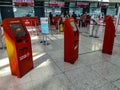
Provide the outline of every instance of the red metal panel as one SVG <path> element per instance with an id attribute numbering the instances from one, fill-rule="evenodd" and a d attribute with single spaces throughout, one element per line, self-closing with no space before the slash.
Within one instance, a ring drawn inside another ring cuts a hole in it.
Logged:
<path id="1" fill-rule="evenodd" d="M 74 19 L 73 18 L 69 18 L 65 20 L 64 25 L 64 61 L 66 62 L 70 62 L 68 63 L 75 64 L 73 63 L 77 60 L 78 56 L 79 41 L 79 33 L 76 23 L 75 26 L 77 30 L 75 32 L 73 29 L 70 23 L 72 22 L 75 23 Z"/>
<path id="2" fill-rule="evenodd" d="M 111 56 L 112 52 L 114 43 L 115 32 L 115 28 L 113 22 L 112 17 L 108 16 L 106 16 L 104 20 L 106 24 L 105 29 L 104 39 L 103 46 L 102 53 L 110 54 Z"/>
<path id="3" fill-rule="evenodd" d="M 21 19 L 25 26 L 39 26 L 40 23 L 39 22 L 37 17 L 21 17 Z"/>
<path id="4" fill-rule="evenodd" d="M 20 78 L 21 77 L 25 74 L 31 69 L 33 68 L 33 64 L 32 51 L 31 42 L 29 33 L 26 28 L 24 23 L 23 23 L 21 18 L 7 18 L 9 19 L 4 19 L 2 25 L 3 25 L 4 33 L 7 49 L 8 56 L 10 64 L 11 74 L 14 75 L 15 75 Z M 19 30 L 20 31 L 16 30 L 19 28 L 21 29 L 25 32 L 22 34 L 18 34 L 22 32 Z M 10 27 L 13 25 L 15 27 Z M 18 26 L 21 25 L 21 27 Z M 15 26 L 18 25 L 17 27 Z"/>

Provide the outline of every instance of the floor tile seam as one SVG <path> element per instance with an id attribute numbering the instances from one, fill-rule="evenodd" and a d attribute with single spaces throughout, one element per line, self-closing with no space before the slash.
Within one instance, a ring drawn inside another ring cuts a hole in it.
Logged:
<path id="1" fill-rule="evenodd" d="M 63 72 L 63 73 L 70 72 L 73 70 L 79 70 L 80 68 L 80 66 L 78 66 L 75 68 L 64 71 Z M 83 63 L 82 64 L 89 69 L 89 67 Z M 91 70 L 92 70 L 92 69 L 91 68 Z"/>
<path id="2" fill-rule="evenodd" d="M 14 90 L 13 87 L 15 86 L 11 86 L 11 87 L 6 88 L 8 87 L 0 87 L 0 90 L 10 90 L 8 89 L 13 90 Z"/>
<path id="3" fill-rule="evenodd" d="M 50 36 L 56 38 L 56 40 L 61 40 L 58 38 L 53 34 Z M 49 35 L 48 37 L 50 37 Z"/>
<path id="4" fill-rule="evenodd" d="M 111 61 L 108 63 L 112 63 L 111 64 L 120 68 L 120 66 L 116 64 Z"/>
<path id="5" fill-rule="evenodd" d="M 110 63 L 118 68 L 120 68 L 120 66 L 110 61 L 109 63 Z"/>
<path id="6" fill-rule="evenodd" d="M 108 84 L 110 84 L 117 88 L 119 90 L 119 88 L 110 82 L 106 82 L 106 83 L 102 85 L 99 87 L 95 88 L 95 90 L 99 89 L 99 88 L 103 87 Z"/>
<path id="7" fill-rule="evenodd" d="M 67 80 L 71 83 L 73 87 L 77 88 L 75 85 L 69 78 L 65 73 L 66 72 L 62 73 L 66 76 Z"/>
<path id="8" fill-rule="evenodd" d="M 97 38 L 93 38 L 101 42 L 103 42 L 103 40 L 99 38 L 100 39 Z M 114 46 L 117 46 L 120 47 L 120 45 L 119 43 L 114 43 Z M 118 45 L 119 45 L 119 46 L 118 46 Z"/>
<path id="9" fill-rule="evenodd" d="M 61 72 L 60 73 L 63 73 L 56 63 L 51 56 L 47 53 L 45 54 L 48 56 L 49 56 L 53 63 L 54 64 L 55 62 L 55 65 L 59 68 Z M 57 74 L 52 74 L 54 75 L 58 75 L 59 73 L 55 73 Z M 50 74 L 50 76 L 51 76 L 51 75 Z M 32 78 L 32 77 L 31 76 L 31 78 Z"/>
<path id="10" fill-rule="evenodd" d="M 80 68 L 80 66 L 79 66 L 75 68 L 64 71 L 62 71 L 62 69 L 57 65 L 55 61 L 57 60 L 55 59 L 53 59 L 49 54 L 49 58 L 50 56 L 51 58 L 54 62 L 61 70 L 63 73 L 69 71 Z M 85 64 L 83 65 L 88 66 L 84 63 L 81 64 Z M 93 64 L 99 63 L 97 62 Z M 93 65 L 92 63 L 91 65 Z M 88 54 L 89 54 L 89 53 L 88 52 Z M 99 62 L 100 62 L 100 61 L 99 60 Z M 102 62 L 102 61 L 101 60 L 101 62 Z"/>
<path id="11" fill-rule="evenodd" d="M 52 61 L 56 60 L 58 58 L 52 58 L 50 54 L 48 53 L 45 54 L 48 55 Z"/>
<path id="12" fill-rule="evenodd" d="M 54 37 L 59 40 L 62 40 L 58 38 L 55 36 L 55 35 L 51 35 Z M 64 36 L 63 34 L 63 38 L 64 40 Z"/>
<path id="13" fill-rule="evenodd" d="M 58 38 L 54 35 L 50 35 L 55 38 L 57 39 L 55 40 L 62 40 Z M 63 34 L 63 36 L 64 36 L 64 35 Z M 64 38 L 63 39 L 64 41 Z"/>
<path id="14" fill-rule="evenodd" d="M 118 81 L 120 80 L 120 78 L 119 78 L 115 80 L 112 80 L 111 83 L 113 83 L 113 84 Z"/>
<path id="15" fill-rule="evenodd" d="M 104 61 L 98 61 L 98 62 L 91 64 L 86 64 L 86 66 L 87 66 L 93 70 L 91 67 L 92 66 L 99 63 L 102 63 Z M 84 64 L 85 64 L 85 63 L 84 62 Z"/>
<path id="16" fill-rule="evenodd" d="M 64 73 L 60 67 L 59 68 L 59 64 L 58 66 L 57 64 L 53 58 L 49 55 L 48 55 L 55 64 L 59 69 L 62 73 Z"/>
<path id="17" fill-rule="evenodd" d="M 15 83 L 11 83 L 13 84 L 9 87 L 7 88 L 5 86 L 3 90 L 5 89 L 6 90 L 6 89 L 11 88 L 12 89 L 16 86 L 18 86 L 23 85 L 27 83 L 28 85 L 29 82 L 33 83 L 30 81 L 26 81 L 19 84 L 19 85 Z M 20 77 L 19 79 L 21 79 Z M 33 87 L 33 84 L 32 85 Z"/>
<path id="18" fill-rule="evenodd" d="M 57 73 L 52 75 L 47 76 L 49 77 L 49 76 L 53 77 L 65 74 L 62 72 L 61 73 Z M 33 86 L 33 90 L 35 90 L 34 83 L 32 83 L 41 79 L 32 79 L 32 81 L 31 81 Z"/>
<path id="19" fill-rule="evenodd" d="M 97 39 L 95 36 L 91 36 L 88 34 L 80 34 L 81 36 L 82 37 L 89 40 L 95 40 L 101 42 L 102 38 L 101 37 L 97 37 Z"/>
<path id="20" fill-rule="evenodd" d="M 90 65 L 86 65 L 87 67 L 96 73 L 103 79 L 109 82 L 109 80 L 102 76 L 102 74 L 97 72 L 96 70 L 92 69 L 92 67 L 90 67 L 94 64 Z M 100 63 L 103 61 L 98 61 L 100 62 L 96 62 L 95 64 Z"/>
<path id="21" fill-rule="evenodd" d="M 26 82 L 20 81 L 16 81 L 20 84 L 19 85 L 22 85 L 32 81 L 32 80 L 30 77 L 31 80 L 25 81 Z M 17 85 L 16 83 L 12 83 L 14 87 L 15 86 Z M 20 77 L 19 79 L 21 79 Z"/>
<path id="22" fill-rule="evenodd" d="M 114 43 L 114 46 L 119 47 L 120 47 L 120 44 L 118 43 Z"/>
<path id="23" fill-rule="evenodd" d="M 63 71 L 60 67 L 61 66 L 57 65 L 58 64 L 54 61 L 57 59 L 52 59 L 54 62 L 58 67 L 61 71 L 62 72 L 64 73 L 72 70 L 79 69 L 81 67 L 79 66 L 78 66 L 75 68 Z M 64 60 L 63 63 L 65 63 Z M 82 64 L 84 64 L 86 66 L 83 62 Z M 66 63 L 67 63 L 67 62 L 66 61 Z M 74 65 L 74 64 L 73 63 L 73 65 Z"/>
<path id="24" fill-rule="evenodd" d="M 62 71 L 61 73 L 57 73 L 52 75 L 48 75 L 49 78 L 49 76 L 53 77 L 64 74 Z M 39 79 L 33 79 L 30 81 L 37 81 L 41 79 Z"/>
<path id="25" fill-rule="evenodd" d="M 99 73 L 95 70 L 91 68 L 91 66 L 88 67 L 90 68 L 95 72 L 102 78 L 109 82 L 112 82 L 116 80 L 109 80 L 100 73 Z M 120 79 L 119 77 L 117 80 Z M 99 61 L 100 63 L 102 62 L 100 61 Z M 109 61 L 109 63 L 110 63 L 110 62 Z"/>
<path id="26" fill-rule="evenodd" d="M 32 45 L 34 45 L 40 42 L 40 40 L 38 40 L 34 42 L 31 42 Z"/>
<path id="27" fill-rule="evenodd" d="M 54 76 L 52 75 L 57 75 L 61 73 L 64 73 L 62 72 L 58 72 L 54 74 L 51 75 Z M 30 73 L 31 81 L 32 79 L 32 74 L 34 73 Z M 49 76 L 51 76 L 50 74 Z M 38 74 L 38 73 L 37 72 L 37 74 Z"/>
<path id="28" fill-rule="evenodd" d="M 70 80 L 71 83 L 75 86 L 75 84 L 73 84 L 73 82 L 69 79 L 69 77 L 65 74 L 68 79 Z M 105 85 L 97 86 L 96 88 L 98 88 L 104 86 Z M 105 79 L 107 81 L 105 84 L 107 84 L 109 82 Z M 100 78 L 104 79 L 103 77 Z M 91 80 L 90 82 L 92 82 Z M 97 73 L 100 76 L 99 74 Z M 93 70 L 95 72 L 95 71 Z M 78 69 L 78 68 L 77 68 Z M 67 71 L 66 72 L 67 72 Z M 64 72 L 65 73 L 65 72 Z M 95 84 L 94 84 L 95 85 Z"/>
<path id="29" fill-rule="evenodd" d="M 91 51 L 83 53 L 79 53 L 78 55 L 83 55 L 92 53 L 97 52 L 102 50 L 100 48 L 99 50 Z"/>
<path id="30" fill-rule="evenodd" d="M 119 90 L 120 90 L 120 88 L 112 82 L 110 82 L 111 84 Z"/>
<path id="31" fill-rule="evenodd" d="M 58 46 L 61 48 L 63 48 L 59 45 L 53 40 L 48 36 L 48 38 Z"/>
<path id="32" fill-rule="evenodd" d="M 102 42 L 104 41 L 100 38 L 94 38 L 90 37 L 90 38 L 94 40 L 94 39 L 98 41 Z M 87 39 L 89 36 L 86 37 Z M 83 34 L 84 38 L 85 36 Z"/>
<path id="33" fill-rule="evenodd" d="M 32 86 L 33 86 L 33 85 L 32 81 L 26 81 L 28 82 L 18 84 L 14 84 L 13 87 L 16 86 L 18 86 L 28 84 L 31 82 Z"/>
<path id="34" fill-rule="evenodd" d="M 63 72 L 60 72 L 52 75 L 48 75 L 48 77 L 51 76 L 52 77 L 64 74 Z M 30 81 L 36 81 L 41 79 L 38 78 L 37 79 L 33 79 Z M 31 78 L 32 78 L 32 77 L 31 76 Z"/>
<path id="35" fill-rule="evenodd" d="M 53 60 L 55 59 L 52 59 L 54 63 L 55 63 L 62 73 L 63 73 L 73 70 L 81 68 L 79 67 L 78 67 L 71 69 L 64 71 L 61 69 L 59 65 L 57 65 L 55 61 Z M 86 66 L 86 65 L 85 64 L 85 66 Z"/>
<path id="36" fill-rule="evenodd" d="M 87 34 L 81 34 L 83 33 L 79 34 L 85 37 L 90 39 L 94 39 L 99 41 L 103 41 L 99 38 L 89 37 L 89 34 L 85 35 Z"/>

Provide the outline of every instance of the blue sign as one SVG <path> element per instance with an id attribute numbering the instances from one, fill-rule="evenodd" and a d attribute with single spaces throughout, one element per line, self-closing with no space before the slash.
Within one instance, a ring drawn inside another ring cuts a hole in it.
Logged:
<path id="1" fill-rule="evenodd" d="M 48 18 L 42 17 L 41 19 L 40 17 L 41 25 L 41 30 L 42 34 L 49 34 L 49 33 L 48 20 Z"/>

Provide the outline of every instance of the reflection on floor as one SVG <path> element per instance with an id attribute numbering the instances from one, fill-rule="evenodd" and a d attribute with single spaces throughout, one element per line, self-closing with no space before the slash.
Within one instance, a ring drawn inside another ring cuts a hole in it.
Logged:
<path id="1" fill-rule="evenodd" d="M 17 78 L 17 77 L 11 75 L 10 71 L 9 62 L 7 57 L 7 53 L 5 49 L 0 49 L 0 90 L 120 90 L 120 58 L 119 60 L 120 54 L 120 46 L 119 41 L 120 37 L 116 37 L 115 42 L 113 53 L 113 55 L 102 54 L 101 52 L 103 41 L 103 33 L 100 38 L 89 37 L 88 33 L 81 32 L 80 36 L 79 47 L 79 57 L 77 61 L 72 65 L 68 63 L 64 62 L 64 34 L 56 34 L 48 35 L 47 37 L 47 41 L 51 44 L 49 45 L 43 45 L 43 44 L 39 42 L 42 40 L 42 36 L 37 36 L 32 38 L 33 60 L 34 58 L 34 69 L 33 69 L 21 78 Z"/>

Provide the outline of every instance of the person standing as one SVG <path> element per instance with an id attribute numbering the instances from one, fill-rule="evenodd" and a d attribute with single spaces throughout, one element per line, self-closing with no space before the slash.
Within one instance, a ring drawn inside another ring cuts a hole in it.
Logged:
<path id="1" fill-rule="evenodd" d="M 53 17 L 53 16 L 51 12 L 49 13 L 49 17 L 50 25 L 54 24 L 53 23 L 53 19 L 52 21 Z"/>
<path id="2" fill-rule="evenodd" d="M 74 19 L 77 24 L 77 14 L 76 16 L 75 12 L 73 12 L 72 16 Z"/>

